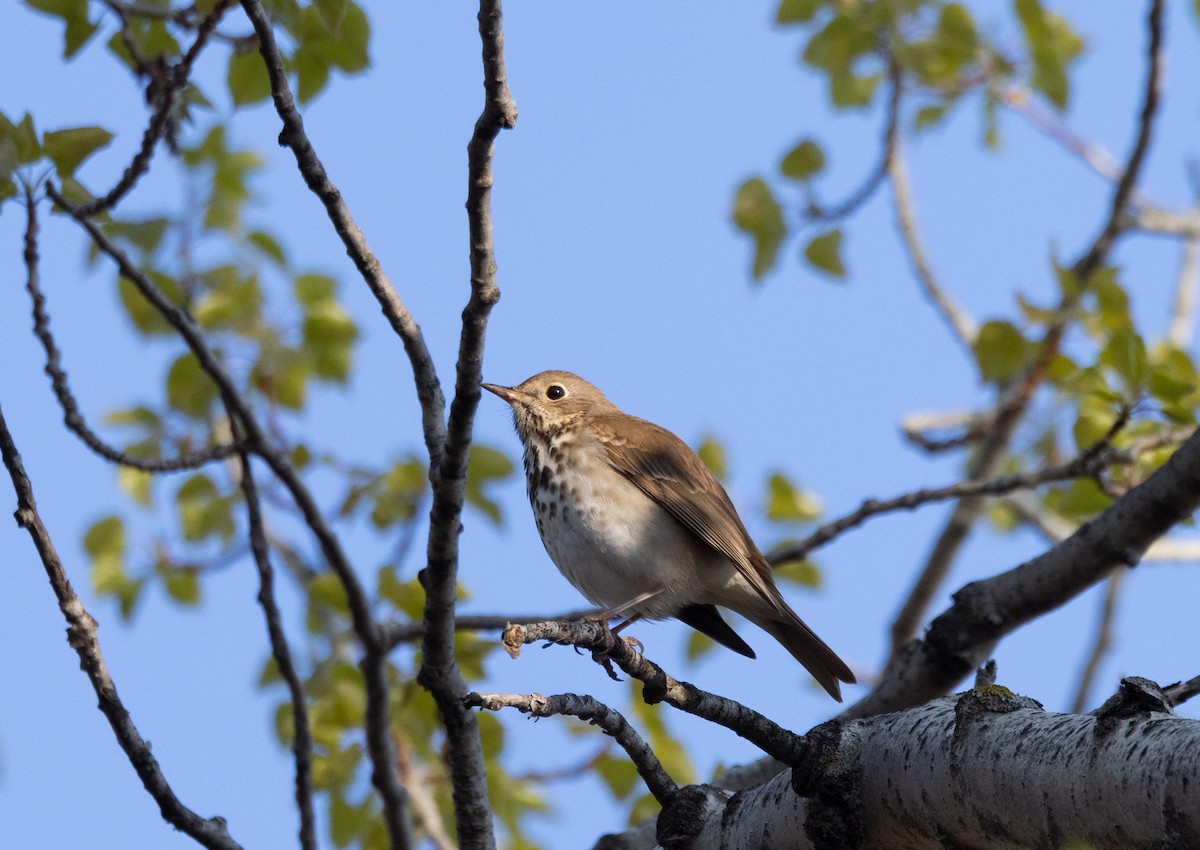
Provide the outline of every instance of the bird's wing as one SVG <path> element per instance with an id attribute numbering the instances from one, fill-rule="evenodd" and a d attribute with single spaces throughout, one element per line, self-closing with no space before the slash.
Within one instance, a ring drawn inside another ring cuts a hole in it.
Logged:
<path id="1" fill-rule="evenodd" d="M 623 435 L 614 425 L 615 417 L 599 416 L 592 420 L 591 427 L 613 467 L 705 543 L 728 558 L 766 601 L 778 609 L 781 603 L 768 564 L 751 539 L 725 490 L 695 453 L 674 434 L 648 421 L 640 420 L 636 443 Z"/>

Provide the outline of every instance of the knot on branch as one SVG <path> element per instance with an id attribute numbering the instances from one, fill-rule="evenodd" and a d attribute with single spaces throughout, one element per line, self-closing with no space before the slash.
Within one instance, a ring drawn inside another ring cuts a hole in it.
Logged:
<path id="1" fill-rule="evenodd" d="M 816 848 L 840 848 L 861 846 L 865 835 L 862 799 L 862 740 L 858 722 L 844 723 L 834 719 L 817 727 L 804 736 L 805 746 L 792 768 L 791 784 L 794 791 L 808 801 L 804 821 L 805 834 Z"/>
<path id="2" fill-rule="evenodd" d="M 685 850 L 714 816 L 721 815 L 730 799 L 730 794 L 710 785 L 692 785 L 679 790 L 658 817 L 656 825 L 656 838 L 659 845 L 666 850 Z"/>
<path id="3" fill-rule="evenodd" d="M 1137 718 L 1143 718 L 1153 713 L 1174 714 L 1170 701 L 1158 684 L 1148 679 L 1134 676 L 1123 678 L 1116 693 L 1105 702 L 1095 713 L 1096 721 L 1094 733 L 1097 738 L 1101 739 L 1111 734 L 1121 725 L 1122 721 Z"/>

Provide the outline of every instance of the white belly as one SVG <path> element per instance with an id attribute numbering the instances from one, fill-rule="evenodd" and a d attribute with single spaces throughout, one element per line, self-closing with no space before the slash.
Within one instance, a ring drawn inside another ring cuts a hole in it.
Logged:
<path id="1" fill-rule="evenodd" d="M 682 606 L 699 599 L 708 583 L 722 583 L 734 567 L 698 540 L 660 506 L 607 464 L 594 464 L 569 487 L 530 492 L 541 537 L 548 553 L 565 578 L 591 602 L 606 609 L 622 608 L 621 614 L 657 619 L 673 616 Z M 648 594 L 654 594 L 629 607 L 623 606 Z"/>

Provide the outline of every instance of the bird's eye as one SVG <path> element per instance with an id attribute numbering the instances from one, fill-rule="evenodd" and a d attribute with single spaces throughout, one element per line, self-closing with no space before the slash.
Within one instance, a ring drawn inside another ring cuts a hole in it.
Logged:
<path id="1" fill-rule="evenodd" d="M 566 395 L 565 389 L 559 385 L 550 385 L 546 391 L 546 396 L 551 400 L 558 400 L 562 398 Z"/>

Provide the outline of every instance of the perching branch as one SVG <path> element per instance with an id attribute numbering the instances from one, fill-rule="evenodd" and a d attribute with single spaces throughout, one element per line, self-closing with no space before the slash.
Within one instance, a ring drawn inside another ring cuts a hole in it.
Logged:
<path id="1" fill-rule="evenodd" d="M 501 631 L 513 624 L 523 624 L 540 622 L 548 620 L 576 620 L 599 614 L 601 609 L 589 608 L 567 612 L 550 617 L 543 615 L 460 615 L 456 612 L 454 626 L 457 631 Z M 421 641 L 426 633 L 425 622 L 395 623 L 382 625 L 383 635 L 382 640 L 390 649 L 400 644 Z"/>
<path id="2" fill-rule="evenodd" d="M 599 622 L 582 622 L 548 621 L 524 625 L 514 625 L 505 630 L 501 642 L 514 659 L 525 644 L 544 641 L 577 647 L 591 651 L 595 660 L 602 664 L 612 661 L 628 675 L 644 683 L 643 697 L 649 705 L 664 701 L 678 709 L 726 727 L 785 764 L 794 764 L 804 754 L 804 739 L 734 700 L 704 691 L 688 683 L 676 680 Z"/>
<path id="3" fill-rule="evenodd" d="M 28 531 L 38 553 L 67 624 L 68 642 L 80 657 L 81 665 L 99 699 L 99 706 L 113 730 L 119 744 L 147 790 L 159 806 L 163 819 L 210 850 L 241 850 L 240 845 L 229 835 L 224 818 L 203 818 L 188 808 L 175 796 L 151 751 L 149 743 L 143 739 L 122 702 L 108 670 L 97 637 L 97 624 L 82 604 L 72 587 L 49 534 L 38 513 L 31 482 L 26 473 L 3 414 L 0 409 L 0 453 L 11 478 L 17 499 L 16 522 Z"/>
<path id="4" fill-rule="evenodd" d="M 483 694 L 472 692 L 463 696 L 463 704 L 470 708 L 480 708 L 495 712 L 505 707 L 512 707 L 535 718 L 562 715 L 574 716 L 597 726 L 616 741 L 625 751 L 655 799 L 663 806 L 667 805 L 678 791 L 678 787 L 665 770 L 650 746 L 627 721 L 621 714 L 588 695 L 564 694 L 545 696 L 536 693 L 528 695 L 512 694 Z"/>
<path id="5" fill-rule="evenodd" d="M 27 217 L 23 255 L 27 273 L 26 286 L 32 303 L 33 331 L 41 343 L 46 355 L 45 373 L 51 378 L 52 388 L 64 415 L 64 424 L 91 450 L 107 460 L 147 472 L 170 472 L 197 468 L 235 454 L 239 447 L 235 444 L 220 444 L 169 459 L 149 459 L 132 456 L 108 444 L 88 425 L 71 390 L 66 372 L 62 365 L 62 356 L 50 329 L 50 318 L 46 308 L 46 299 L 40 287 L 38 243 L 39 227 L 32 187 L 27 184 L 25 190 Z"/>
<path id="6" fill-rule="evenodd" d="M 433 694 L 446 730 L 458 838 L 462 847 L 487 850 L 495 845 L 486 781 L 486 769 L 475 715 L 460 703 L 467 689 L 454 654 L 455 611 L 459 546 L 469 448 L 479 399 L 485 334 L 490 312 L 499 298 L 491 212 L 494 142 L 501 130 L 515 126 L 517 108 L 507 85 L 503 48 L 501 0 L 479 0 L 478 29 L 481 42 L 485 101 L 468 145 L 468 215 L 471 277 L 470 296 L 462 315 L 462 328 L 456 365 L 455 391 L 441 450 L 431 464 L 432 502 L 426 568 L 423 572 L 425 633 L 419 683 Z"/>
<path id="7" fill-rule="evenodd" d="M 258 47 L 266 65 L 274 104 L 284 126 L 278 141 L 292 150 L 305 183 L 321 202 L 350 258 L 379 304 L 392 329 L 400 338 L 411 365 L 422 415 L 422 428 L 432 470 L 438 463 L 445 441 L 445 401 L 433 361 L 419 326 L 385 273 L 337 188 L 330 179 L 306 134 L 289 85 L 283 59 L 279 51 L 268 16 L 259 0 L 241 0 L 242 6 L 250 20 L 258 37 Z"/>

